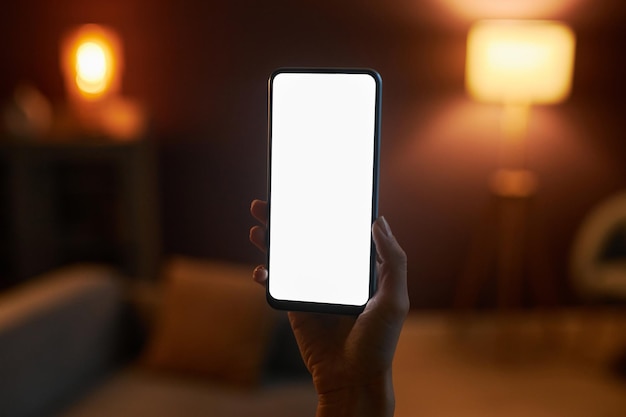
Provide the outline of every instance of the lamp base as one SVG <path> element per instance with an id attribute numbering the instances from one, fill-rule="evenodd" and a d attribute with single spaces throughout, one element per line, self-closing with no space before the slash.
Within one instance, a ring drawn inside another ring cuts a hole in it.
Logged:
<path id="1" fill-rule="evenodd" d="M 536 174 L 529 170 L 523 169 L 501 169 L 494 172 L 491 177 L 489 183 L 491 191 L 498 197 L 521 198 L 528 198 L 535 194 L 538 187 L 538 180 Z"/>
<path id="2" fill-rule="evenodd" d="M 533 244 L 533 257 L 529 256 L 528 233 L 532 200 L 538 188 L 538 178 L 534 172 L 523 169 L 502 169 L 494 172 L 489 181 L 493 196 L 482 220 L 479 224 L 471 244 L 467 260 L 456 289 L 454 307 L 465 309 L 478 306 L 481 293 L 492 278 L 495 282 L 496 307 L 500 309 L 511 309 L 523 307 L 524 302 L 524 287 L 529 286 L 535 302 L 545 306 L 556 304 L 556 294 L 546 267 L 542 261 L 543 255 L 538 241 Z"/>

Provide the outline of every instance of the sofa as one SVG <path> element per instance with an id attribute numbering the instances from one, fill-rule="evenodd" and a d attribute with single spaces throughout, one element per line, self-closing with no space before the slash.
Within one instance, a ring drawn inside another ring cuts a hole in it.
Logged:
<path id="1" fill-rule="evenodd" d="M 132 281 L 104 265 L 74 265 L 56 270 L 0 295 L 0 417 L 63 416 L 67 417 L 108 416 L 239 416 L 314 415 L 316 404 L 315 391 L 300 359 L 285 316 L 272 311 L 266 306 L 262 292 L 251 280 L 249 267 L 225 263 L 177 258 L 168 263 L 160 283 Z"/>

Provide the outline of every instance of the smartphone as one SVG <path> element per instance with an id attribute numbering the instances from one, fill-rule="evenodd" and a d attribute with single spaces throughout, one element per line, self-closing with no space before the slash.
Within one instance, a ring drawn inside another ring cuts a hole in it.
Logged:
<path id="1" fill-rule="evenodd" d="M 301 69 L 277 69 L 269 78 L 268 221 L 267 298 L 270 305 L 279 309 L 354 314 L 362 311 L 375 290 L 376 254 L 371 235 L 371 226 L 377 215 L 382 79 L 376 71 L 369 69 Z"/>

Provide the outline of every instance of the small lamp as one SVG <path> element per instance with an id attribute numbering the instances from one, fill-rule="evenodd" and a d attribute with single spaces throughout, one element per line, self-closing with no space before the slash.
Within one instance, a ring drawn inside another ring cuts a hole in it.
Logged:
<path id="1" fill-rule="evenodd" d="M 87 24 L 78 27 L 68 33 L 61 41 L 60 64 L 70 105 L 83 131 L 92 135 L 124 140 L 137 139 L 145 130 L 145 112 L 139 104 L 121 94 L 120 89 L 124 64 L 123 57 L 122 42 L 114 30 L 104 26 L 93 24 Z"/>
<path id="2" fill-rule="evenodd" d="M 61 47 L 61 64 L 67 92 L 70 99 L 76 102 L 92 102 L 99 101 L 118 94 L 123 67 L 121 43 L 114 31 L 103 26 L 92 24 L 86 24 L 72 31 L 63 39 Z"/>
<path id="3" fill-rule="evenodd" d="M 575 39 L 572 30 L 564 24 L 556 21 L 522 20 L 484 20 L 474 24 L 470 30 L 467 43 L 466 86 L 471 96 L 482 102 L 503 104 L 502 130 L 505 142 L 504 147 L 510 151 L 503 154 L 503 168 L 494 175 L 492 185 L 497 193 L 523 195 L 534 191 L 536 181 L 534 175 L 525 169 L 524 142 L 530 106 L 534 104 L 554 104 L 565 100 L 569 94 L 572 81 Z"/>

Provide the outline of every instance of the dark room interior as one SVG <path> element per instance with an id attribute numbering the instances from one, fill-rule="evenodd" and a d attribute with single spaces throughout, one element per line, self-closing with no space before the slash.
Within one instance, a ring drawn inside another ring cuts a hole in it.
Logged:
<path id="1" fill-rule="evenodd" d="M 465 409 L 468 415 L 618 416 L 626 410 L 625 365 L 616 363 L 626 350 L 626 203 L 600 240 L 602 253 L 621 265 L 611 290 L 587 290 L 577 282 L 587 228 L 600 206 L 626 190 L 626 5 L 623 1 L 559 0 L 506 1 L 482 0 L 311 1 L 128 0 L 124 1 L 27 0 L 4 2 L 0 8 L 0 97 L 3 108 L 0 147 L 0 295 L 0 303 L 42 276 L 80 262 L 112 265 L 129 287 L 142 287 L 141 305 L 154 294 L 142 290 L 172 273 L 214 271 L 213 262 L 229 274 L 247 276 L 266 259 L 249 241 L 251 200 L 266 198 L 268 76 L 278 67 L 349 67 L 377 69 L 383 80 L 383 92 L 379 212 L 385 216 L 408 257 L 408 280 L 411 310 L 421 324 L 406 336 L 420 345 L 414 351 L 402 343 L 397 352 L 414 372 L 427 374 L 428 381 L 398 383 L 397 415 L 447 415 Z M 503 317 L 494 261 L 489 257 L 478 284 L 469 291 L 462 281 L 479 256 L 498 251 L 479 239 L 497 223 L 489 178 L 498 168 L 501 145 L 501 105 L 475 101 L 465 87 L 468 30 L 480 19 L 545 19 L 565 22 L 575 34 L 575 55 L 571 94 L 557 105 L 533 105 L 528 121 L 525 147 L 527 166 L 537 177 L 537 190 L 527 200 L 519 284 L 509 307 L 533 319 L 509 326 L 482 322 Z M 115 31 L 120 44 L 119 107 L 135 115 L 140 125 L 129 134 L 89 129 L 90 118 L 79 112 L 68 92 L 61 53 L 64 36 L 83 24 L 97 24 Z M 80 394 L 47 395 L 43 383 L 55 373 L 51 370 L 38 381 L 24 407 L 0 392 L 0 416 L 39 416 L 79 402 L 96 383 L 77 382 Z M 256 390 L 250 404 L 264 406 L 263 415 L 292 415 L 314 409 L 308 384 L 302 385 L 298 360 L 288 371 L 298 374 L 287 395 Z M 171 415 L 162 410 L 104 407 L 110 391 L 95 399 L 100 411 L 69 407 L 67 416 L 142 415 Z M 229 391 L 215 393 L 207 415 L 245 415 L 246 408 L 227 408 L 240 397 Z M 448 316 L 480 317 L 469 332 L 454 333 L 455 341 L 445 331 Z M 199 384 L 174 407 L 189 407 L 181 415 L 192 415 L 203 395 Z M 460 390 L 458 409 L 433 387 L 438 385 Z M 29 372 L 8 367 L 0 385 L 10 384 Z M 520 325 L 522 331 L 500 345 L 500 330 Z M 490 364 L 496 370 L 474 375 L 468 364 Z M 46 110 L 33 120 L 27 110 L 43 101 Z M 458 388 L 475 377 L 488 388 Z M 554 398 L 537 398 L 537 392 L 554 388 Z M 579 391 L 589 394 L 564 407 Z M 420 405 L 413 392 L 429 393 Z M 598 343 L 587 349 L 577 344 L 584 340 Z M 163 385 L 141 395 L 158 395 Z M 465 299 L 463 313 L 458 315 L 459 299 Z M 548 345 L 563 353 L 555 359 Z M 592 267 L 603 261 L 594 253 Z M 294 353 L 287 336 L 284 349 Z M 449 344 L 468 348 L 457 353 Z"/>

